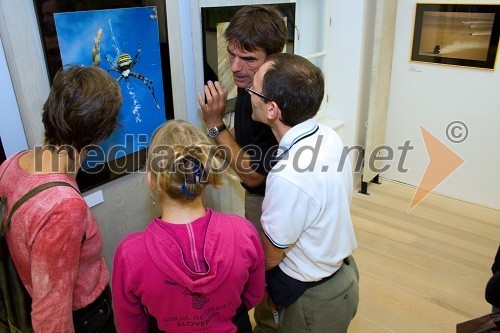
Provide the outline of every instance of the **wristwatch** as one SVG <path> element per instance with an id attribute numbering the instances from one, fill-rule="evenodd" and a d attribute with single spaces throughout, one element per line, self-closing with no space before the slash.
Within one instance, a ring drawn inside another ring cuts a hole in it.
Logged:
<path id="1" fill-rule="evenodd" d="M 207 131 L 208 136 L 212 138 L 216 138 L 218 135 L 220 133 L 226 129 L 227 128 L 225 124 L 224 123 L 220 125 L 208 128 L 208 133 Z"/>

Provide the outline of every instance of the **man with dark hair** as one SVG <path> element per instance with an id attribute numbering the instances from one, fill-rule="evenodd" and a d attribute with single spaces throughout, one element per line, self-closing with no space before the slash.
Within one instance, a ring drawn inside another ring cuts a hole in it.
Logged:
<path id="1" fill-rule="evenodd" d="M 244 89 L 252 85 L 254 75 L 269 55 L 283 51 L 288 35 L 287 29 L 283 16 L 274 7 L 264 6 L 245 6 L 236 13 L 231 20 L 225 34 L 229 56 L 234 82 L 238 89 L 235 107 L 234 130 L 230 134 L 223 121 L 223 115 L 226 109 L 226 90 L 217 82 L 208 81 L 204 88 L 206 103 L 201 94 L 197 96 L 201 107 L 203 120 L 208 129 L 208 135 L 216 140 L 218 145 L 226 150 L 226 158 L 240 177 L 242 185 L 245 189 L 245 217 L 252 222 L 259 232 L 262 230 L 260 220 L 262 212 L 262 204 L 265 192 L 266 177 L 271 167 L 270 163 L 277 144 L 276 140 L 269 127 L 253 120 L 250 98 Z M 273 318 L 262 303 L 255 308 L 254 313 L 257 326 L 254 332 L 274 332 L 276 328 Z"/>
<path id="2" fill-rule="evenodd" d="M 249 220 L 260 230 L 261 205 L 265 191 L 265 182 L 266 176 L 271 167 L 269 163 L 272 153 L 270 149 L 278 144 L 269 127 L 251 119 L 252 110 L 249 95 L 243 90 L 252 84 L 254 75 L 269 55 L 282 51 L 287 39 L 287 29 L 282 16 L 278 11 L 271 7 L 265 6 L 246 6 L 239 10 L 231 20 L 225 33 L 225 37 L 228 43 L 228 50 L 234 81 L 238 89 L 238 93 L 235 106 L 234 133 L 227 131 L 222 118 L 226 108 L 226 92 L 219 82 L 208 82 L 204 89 L 206 102 L 201 94 L 197 96 L 201 107 L 203 119 L 208 129 L 208 134 L 216 141 L 218 145 L 228 149 L 226 157 L 240 177 L 243 186 L 246 190 L 245 201 L 245 217 Z"/>
<path id="3" fill-rule="evenodd" d="M 313 118 L 319 109 L 324 93 L 324 78 L 321 70 L 304 58 L 290 54 L 275 54 L 270 56 L 255 75 L 253 86 L 247 89 L 251 97 L 253 111 L 252 118 L 269 126 L 279 142 L 277 161 L 267 178 L 265 196 L 261 221 L 263 232 L 261 236 L 266 258 L 266 281 L 270 298 L 279 308 L 280 331 L 288 333 L 301 332 L 346 332 L 350 322 L 356 313 L 359 299 L 358 272 L 352 253 L 357 247 L 350 215 L 350 204 L 353 190 L 352 171 L 349 160 L 340 166 L 343 145 L 338 135 L 331 129 L 318 123 Z"/>

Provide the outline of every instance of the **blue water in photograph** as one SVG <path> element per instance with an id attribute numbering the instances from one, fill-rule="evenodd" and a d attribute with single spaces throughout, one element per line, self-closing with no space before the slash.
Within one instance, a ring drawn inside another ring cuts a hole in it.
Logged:
<path id="1" fill-rule="evenodd" d="M 84 168 L 92 168 L 97 164 L 107 162 L 135 152 L 147 146 L 154 130 L 166 120 L 157 17 L 155 7 L 135 8 L 59 13 L 54 14 L 56 28 L 63 65 L 73 64 L 90 66 L 94 64 L 108 71 L 120 84 L 123 96 L 123 104 L 119 116 L 120 127 L 105 141 L 99 144 L 102 150 L 96 149 L 92 163 L 87 162 Z"/>

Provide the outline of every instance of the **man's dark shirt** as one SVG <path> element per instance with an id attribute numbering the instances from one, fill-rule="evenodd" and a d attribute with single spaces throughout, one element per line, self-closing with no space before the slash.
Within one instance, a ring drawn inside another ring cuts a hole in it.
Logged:
<path id="1" fill-rule="evenodd" d="M 238 88 L 238 92 L 235 107 L 235 115 L 234 124 L 236 140 L 239 145 L 252 157 L 252 169 L 265 176 L 270 172 L 272 164 L 272 159 L 278 145 L 277 141 L 269 126 L 259 122 L 254 121 L 251 117 L 252 113 L 251 100 L 251 96 L 243 88 Z M 254 188 L 249 187 L 244 184 L 241 185 L 252 194 L 265 194 L 265 182 L 259 186 Z"/>

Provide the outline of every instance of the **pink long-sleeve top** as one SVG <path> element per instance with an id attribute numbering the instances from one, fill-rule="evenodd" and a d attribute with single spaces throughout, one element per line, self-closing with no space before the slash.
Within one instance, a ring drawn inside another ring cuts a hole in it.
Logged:
<path id="1" fill-rule="evenodd" d="M 102 253 L 103 241 L 95 219 L 81 195 L 70 187 L 60 186 L 50 188 L 34 196 L 21 206 L 13 215 L 9 229 L 6 235 L 7 242 L 13 261 L 22 281 L 32 298 L 32 322 L 36 333 L 74 332 L 72 315 L 72 311 L 82 308 L 93 302 L 103 291 L 108 282 L 108 273 Z M 21 154 L 10 158 L 0 166 L 0 175 L 7 166 L 8 168 L 0 181 L 0 194 L 7 197 L 9 214 L 12 205 L 31 189 L 42 184 L 55 181 L 67 182 L 77 188 L 75 180 L 64 174 L 30 174 L 21 169 L 17 163 Z"/>

